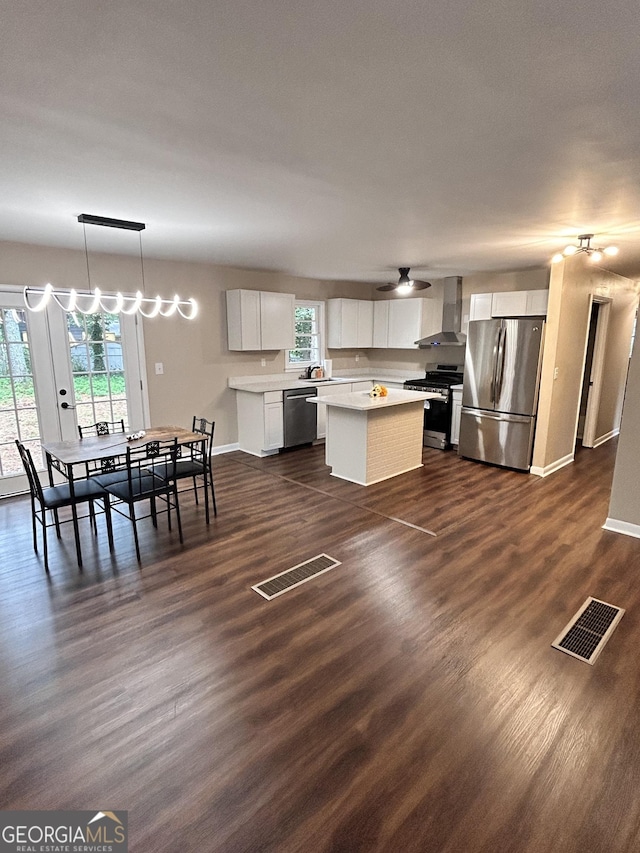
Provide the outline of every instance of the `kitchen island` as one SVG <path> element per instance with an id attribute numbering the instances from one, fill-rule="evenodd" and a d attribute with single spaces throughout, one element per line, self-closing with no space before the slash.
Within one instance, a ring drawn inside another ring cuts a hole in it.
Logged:
<path id="1" fill-rule="evenodd" d="M 359 391 L 347 394 L 320 396 L 310 399 L 308 403 L 327 406 L 327 429 L 325 449 L 325 458 L 333 476 L 366 486 L 421 467 L 422 463 L 424 401 L 439 396 L 431 393 L 390 389 L 386 397 L 370 397 L 368 391 Z"/>

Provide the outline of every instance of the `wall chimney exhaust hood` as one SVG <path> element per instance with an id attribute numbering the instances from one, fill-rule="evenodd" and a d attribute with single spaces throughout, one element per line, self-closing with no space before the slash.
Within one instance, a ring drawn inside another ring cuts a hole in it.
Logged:
<path id="1" fill-rule="evenodd" d="M 461 333 L 462 303 L 462 276 L 450 276 L 443 279 L 443 300 L 442 331 L 415 342 L 420 348 L 443 345 L 448 346 L 465 346 L 467 337 Z"/>

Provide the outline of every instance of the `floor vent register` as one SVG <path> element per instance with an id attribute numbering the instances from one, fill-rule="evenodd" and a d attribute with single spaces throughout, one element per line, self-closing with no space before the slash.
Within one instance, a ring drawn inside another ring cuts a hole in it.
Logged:
<path id="1" fill-rule="evenodd" d="M 326 554 L 319 554 L 312 558 L 251 587 L 254 590 L 266 599 L 270 600 L 293 588 L 298 586 L 340 565 L 340 562 Z"/>
<path id="2" fill-rule="evenodd" d="M 625 610 L 594 598 L 590 596 L 556 639 L 551 645 L 555 648 L 580 660 L 593 665 L 595 661 L 608 641 L 620 620 L 624 614 Z"/>

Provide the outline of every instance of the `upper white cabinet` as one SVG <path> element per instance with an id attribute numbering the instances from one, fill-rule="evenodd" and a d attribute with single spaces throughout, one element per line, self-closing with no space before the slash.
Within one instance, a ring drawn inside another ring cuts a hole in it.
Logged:
<path id="1" fill-rule="evenodd" d="M 545 316 L 547 312 L 548 290 L 544 289 L 537 290 L 477 293 L 471 294 L 469 317 L 470 321 L 489 319 L 495 317 Z"/>
<path id="2" fill-rule="evenodd" d="M 547 290 L 530 290 L 532 291 L 527 291 L 526 314 L 530 316 L 543 315 L 547 314 L 549 291 Z"/>
<path id="3" fill-rule="evenodd" d="M 548 290 L 533 290 L 529 291 L 497 292 L 492 294 L 492 306 L 491 311 L 493 317 L 510 317 L 543 315 L 547 314 Z"/>
<path id="4" fill-rule="evenodd" d="M 246 290 L 231 290 L 226 292 L 227 312 L 228 346 L 229 350 L 281 350 L 295 347 L 295 296 L 292 294 Z"/>
<path id="5" fill-rule="evenodd" d="M 490 293 L 473 293 L 470 298 L 470 307 L 469 320 L 471 321 L 487 319 L 491 319 L 492 315 L 492 299 L 494 294 Z"/>
<path id="6" fill-rule="evenodd" d="M 402 298 L 404 299 L 380 300 L 374 302 L 373 346 L 379 348 L 416 348 L 416 341 L 442 330 L 442 300 L 432 298 Z"/>
<path id="7" fill-rule="evenodd" d="M 328 325 L 327 342 L 328 348 L 371 348 L 373 341 L 373 305 L 372 301 L 341 298 L 327 300 L 327 321 Z"/>
<path id="8" fill-rule="evenodd" d="M 388 342 L 389 306 L 390 300 L 378 300 L 373 303 L 373 339 L 372 346 L 375 348 L 388 348 Z"/>

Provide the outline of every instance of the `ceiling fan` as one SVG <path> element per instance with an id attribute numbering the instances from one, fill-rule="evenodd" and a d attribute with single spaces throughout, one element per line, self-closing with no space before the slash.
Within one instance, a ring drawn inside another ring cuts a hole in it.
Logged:
<path id="1" fill-rule="evenodd" d="M 399 279 L 396 284 L 391 283 L 377 287 L 377 291 L 395 291 L 402 295 L 406 295 L 414 291 L 426 289 L 432 286 L 430 282 L 415 280 L 411 279 L 409 275 L 410 267 L 399 268 Z"/>

